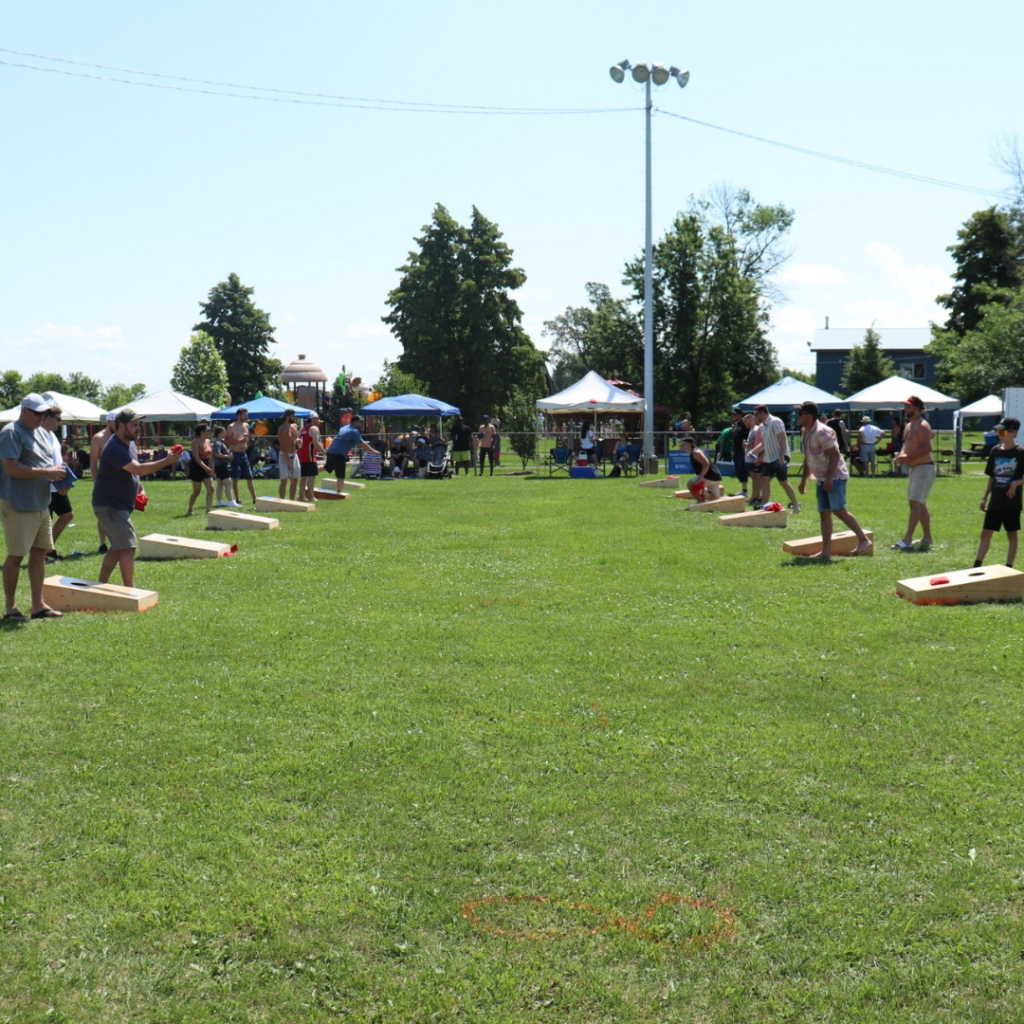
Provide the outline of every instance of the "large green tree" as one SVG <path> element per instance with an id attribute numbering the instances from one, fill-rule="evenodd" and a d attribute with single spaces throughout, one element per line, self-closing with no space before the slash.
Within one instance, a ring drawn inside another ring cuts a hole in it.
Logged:
<path id="1" fill-rule="evenodd" d="M 983 298 L 987 290 L 989 299 L 978 307 L 978 321 L 976 327 L 950 343 L 950 331 L 932 326 L 937 340 L 929 347 L 929 351 L 941 351 L 943 358 L 939 365 L 942 383 L 966 404 L 991 393 L 1000 393 L 1005 387 L 1024 387 L 1024 291 L 1020 288 L 1006 292 L 981 288 L 978 293 Z"/>
<path id="2" fill-rule="evenodd" d="M 895 364 L 881 350 L 879 334 L 871 327 L 866 331 L 862 345 L 854 346 L 845 363 L 841 386 L 846 394 L 852 394 L 892 376 L 896 373 Z"/>
<path id="3" fill-rule="evenodd" d="M 556 391 L 568 386 L 592 369 L 607 379 L 616 379 L 635 383 L 643 378 L 643 338 L 642 321 L 626 300 L 613 298 L 607 285 L 590 281 L 585 288 L 590 305 L 579 307 L 567 307 L 564 312 L 545 322 L 543 335 L 552 339 L 549 355 L 553 365 L 553 384 Z"/>
<path id="4" fill-rule="evenodd" d="M 148 388 L 144 383 L 138 382 L 131 385 L 126 385 L 119 382 L 112 385 L 105 390 L 102 403 L 104 408 L 113 409 L 126 405 L 143 397 L 147 392 Z"/>
<path id="5" fill-rule="evenodd" d="M 253 287 L 243 286 L 236 272 L 231 275 L 211 289 L 207 301 L 200 304 L 204 320 L 194 325 L 193 330 L 203 332 L 211 337 L 224 363 L 228 379 L 228 388 L 235 403 L 250 400 L 260 391 L 267 395 L 277 395 L 282 389 L 279 378 L 282 367 L 281 362 L 269 356 L 269 346 L 274 340 L 274 329 L 267 313 L 252 302 Z"/>
<path id="6" fill-rule="evenodd" d="M 0 408 L 6 409 L 17 405 L 28 391 L 25 386 L 25 382 L 20 372 L 16 370 L 8 370 L 0 372 Z"/>
<path id="7" fill-rule="evenodd" d="M 385 359 L 381 376 L 374 386 L 374 391 L 385 397 L 392 397 L 407 394 L 429 395 L 430 389 L 429 383 L 402 369 L 397 362 L 392 362 Z"/>
<path id="8" fill-rule="evenodd" d="M 521 311 L 510 293 L 523 285 L 526 273 L 512 265 L 512 252 L 497 227 L 474 207 L 470 226 L 461 226 L 440 203 L 403 267 L 399 268 L 403 278 L 387 298 L 391 312 L 383 318 L 404 348 L 397 364 L 401 370 L 431 384 L 431 396 L 459 406 L 465 416 L 472 418 L 500 407 L 514 386 L 539 395 L 544 391 L 543 359 L 521 326 Z"/>
<path id="9" fill-rule="evenodd" d="M 676 218 L 668 233 L 653 248 L 653 303 L 655 346 L 655 400 L 678 410 L 688 410 L 700 421 L 724 418 L 735 401 L 778 379 L 779 368 L 775 351 L 767 337 L 769 301 L 765 284 L 783 256 L 759 263 L 757 251 L 768 252 L 764 237 L 759 244 L 747 231 L 766 232 L 766 223 L 781 214 L 752 204 L 761 214 L 714 221 L 709 215 L 709 209 L 698 204 Z M 638 305 L 644 298 L 644 260 L 641 256 L 627 264 L 625 281 L 633 286 Z M 787 213 L 776 229 L 774 246 L 787 229 L 792 216 Z"/>
<path id="10" fill-rule="evenodd" d="M 1022 248 L 1019 233 L 1014 228 L 1007 213 L 994 206 L 973 214 L 958 232 L 958 242 L 947 249 L 953 256 L 956 266 L 954 277 L 956 284 L 949 294 L 939 296 L 936 301 L 950 312 L 944 327 L 953 335 L 961 337 L 978 326 L 981 318 L 980 307 L 993 301 L 1008 301 L 1013 290 L 1020 287 Z M 999 296 L 994 298 L 993 288 L 1000 290 Z M 955 337 L 946 337 L 947 341 L 955 344 Z"/>
<path id="11" fill-rule="evenodd" d="M 198 330 L 181 350 L 179 358 L 174 367 L 170 383 L 174 390 L 219 407 L 223 404 L 224 395 L 228 388 L 228 378 L 225 364 L 212 337 L 204 332 Z"/>

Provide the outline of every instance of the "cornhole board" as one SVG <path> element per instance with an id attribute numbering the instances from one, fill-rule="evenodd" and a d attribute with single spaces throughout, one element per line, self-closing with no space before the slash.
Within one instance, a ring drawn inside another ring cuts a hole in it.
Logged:
<path id="1" fill-rule="evenodd" d="M 142 612 L 158 604 L 158 592 L 107 584 L 64 576 L 53 576 L 45 579 L 43 586 L 43 599 L 51 607 L 61 611 L 119 611 Z"/>
<path id="2" fill-rule="evenodd" d="M 341 488 L 346 491 L 354 491 L 367 489 L 365 483 L 347 479 L 341 480 Z M 318 482 L 318 487 L 327 490 L 337 490 L 338 480 L 333 477 L 326 477 Z"/>
<path id="3" fill-rule="evenodd" d="M 661 479 L 639 482 L 638 486 L 646 488 L 670 488 L 674 490 L 680 486 L 680 476 L 669 476 Z"/>
<path id="4" fill-rule="evenodd" d="M 745 509 L 746 501 L 742 496 L 735 496 L 709 500 L 704 502 L 695 502 L 688 506 L 689 511 L 732 513 L 740 512 Z M 675 498 L 692 498 L 692 495 L 688 489 L 675 492 Z"/>
<path id="5" fill-rule="evenodd" d="M 334 490 L 328 490 L 315 488 L 313 492 L 315 498 L 319 500 L 340 500 L 349 499 L 351 495 L 345 492 L 337 492 Z"/>
<path id="6" fill-rule="evenodd" d="M 212 510 L 208 515 L 207 529 L 220 530 L 265 530 L 278 529 L 280 525 L 278 519 L 225 510 Z"/>
<path id="7" fill-rule="evenodd" d="M 897 581 L 897 594 L 915 604 L 948 604 L 1021 601 L 1024 596 L 1024 572 L 999 564 L 990 566 L 960 570 Z"/>
<path id="8" fill-rule="evenodd" d="M 256 498 L 255 506 L 258 511 L 297 512 L 308 512 L 316 510 L 316 504 L 272 497 L 262 496 Z"/>
<path id="9" fill-rule="evenodd" d="M 823 540 L 821 536 L 785 541 L 782 546 L 784 552 L 792 555 L 805 556 L 816 554 L 822 550 Z M 855 533 L 851 531 L 844 531 L 833 534 L 831 542 L 831 552 L 835 555 L 853 555 L 859 541 Z M 865 554 L 873 554 L 873 531 L 865 530 L 865 534 L 872 545 Z"/>
<path id="10" fill-rule="evenodd" d="M 159 534 L 151 534 L 139 539 L 138 546 L 138 554 L 139 558 L 162 559 L 216 558 L 230 556 L 233 552 L 230 544 Z"/>
<path id="11" fill-rule="evenodd" d="M 750 511 L 727 515 L 719 516 L 718 522 L 724 526 L 769 528 L 776 527 L 783 528 L 787 526 L 788 520 L 788 510 L 784 509 L 779 511 L 770 512 L 758 511 Z"/>

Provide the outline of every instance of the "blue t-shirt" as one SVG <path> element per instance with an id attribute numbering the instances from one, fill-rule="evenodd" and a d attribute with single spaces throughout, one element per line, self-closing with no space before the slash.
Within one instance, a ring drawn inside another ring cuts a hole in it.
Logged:
<path id="1" fill-rule="evenodd" d="M 49 432 L 42 428 L 30 430 L 17 421 L 5 426 L 0 432 L 0 460 L 11 459 L 29 468 L 53 468 L 52 449 L 49 439 Z M 26 479 L 12 477 L 4 473 L 0 463 L 0 498 L 10 503 L 17 511 L 39 511 L 48 507 L 50 500 L 50 481 L 44 478 Z"/>
<path id="2" fill-rule="evenodd" d="M 93 507 L 110 507 L 130 512 L 134 510 L 139 486 L 139 477 L 125 471 L 123 467 L 137 459 L 137 451 L 134 441 L 126 444 L 115 435 L 110 438 L 102 452 L 97 478 L 94 484 L 92 500 Z"/>
<path id="3" fill-rule="evenodd" d="M 340 430 L 327 449 L 327 453 L 333 455 L 346 455 L 353 448 L 362 443 L 362 435 L 357 427 L 349 425 Z"/>

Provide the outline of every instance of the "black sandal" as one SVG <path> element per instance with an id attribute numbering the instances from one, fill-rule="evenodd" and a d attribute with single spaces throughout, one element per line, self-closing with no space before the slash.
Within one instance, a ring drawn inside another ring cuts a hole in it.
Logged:
<path id="1" fill-rule="evenodd" d="M 5 621 L 17 623 L 26 623 L 29 621 L 27 617 L 16 608 L 14 611 L 6 613 L 3 617 Z"/>
<path id="2" fill-rule="evenodd" d="M 62 618 L 64 614 L 51 608 L 46 608 L 32 614 L 31 619 L 41 619 Z"/>

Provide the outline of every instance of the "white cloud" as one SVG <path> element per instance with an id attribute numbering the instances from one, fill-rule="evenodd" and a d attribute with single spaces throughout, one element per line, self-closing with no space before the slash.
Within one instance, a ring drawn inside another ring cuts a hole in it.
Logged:
<path id="1" fill-rule="evenodd" d="M 122 329 L 117 326 L 102 326 L 90 329 L 72 325 L 59 325 L 48 323 L 44 326 L 33 328 L 30 332 L 30 339 L 47 342 L 72 342 L 76 351 L 98 352 L 107 351 L 121 351 L 125 347 Z"/>
<path id="2" fill-rule="evenodd" d="M 941 266 L 926 266 L 920 264 L 908 267 L 902 254 L 886 243 L 874 242 L 865 247 L 864 255 L 882 271 L 891 287 L 907 295 L 915 304 L 933 304 L 936 296 L 949 290 L 950 286 L 950 278 L 946 269 Z M 886 326 L 896 326 L 887 322 Z"/>
<path id="3" fill-rule="evenodd" d="M 820 320 L 816 312 L 808 308 L 790 305 L 774 310 L 772 314 L 772 327 L 770 338 L 777 350 L 780 363 L 785 366 L 807 372 L 813 371 L 816 359 L 807 346 L 807 342 L 811 340 Z"/>
<path id="4" fill-rule="evenodd" d="M 821 286 L 839 284 L 845 282 L 848 276 L 845 270 L 826 264 L 797 264 L 786 267 L 779 275 L 779 280 L 784 284 L 816 286 Z"/>

